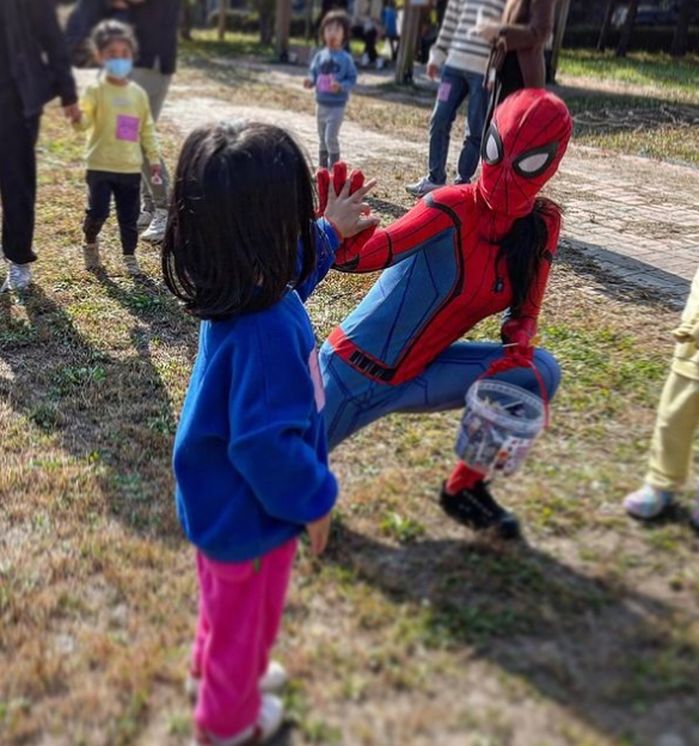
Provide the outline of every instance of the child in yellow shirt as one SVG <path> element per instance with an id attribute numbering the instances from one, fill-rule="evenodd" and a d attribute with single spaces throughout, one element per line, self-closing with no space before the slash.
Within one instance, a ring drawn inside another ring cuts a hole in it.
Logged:
<path id="1" fill-rule="evenodd" d="M 140 86 L 128 80 L 133 64 L 137 43 L 130 27 L 118 21 L 108 20 L 100 23 L 93 31 L 92 40 L 97 60 L 104 67 L 98 81 L 87 88 L 80 102 L 82 117 L 75 127 L 88 131 L 86 154 L 87 167 L 88 205 L 83 226 L 85 241 L 83 249 L 85 265 L 88 270 L 96 270 L 100 265 L 98 236 L 109 214 L 111 197 L 114 197 L 125 266 L 130 273 L 136 275 L 140 272 L 135 253 L 138 237 L 137 223 L 140 210 L 141 170 L 144 152 L 152 164 L 160 164 L 160 155 L 147 94 Z M 152 177 L 156 182 L 160 177 L 160 165 L 152 165 Z"/>
<path id="2" fill-rule="evenodd" d="M 650 453 L 648 469 L 643 486 L 626 496 L 624 505 L 628 513 L 634 517 L 647 520 L 660 516 L 667 509 L 684 486 L 689 475 L 692 457 L 692 439 L 699 423 L 699 271 L 697 269 L 679 327 L 672 331 L 676 344 L 672 365 L 660 399 Z M 690 513 L 690 523 L 699 532 L 699 490 L 694 506 Z"/>

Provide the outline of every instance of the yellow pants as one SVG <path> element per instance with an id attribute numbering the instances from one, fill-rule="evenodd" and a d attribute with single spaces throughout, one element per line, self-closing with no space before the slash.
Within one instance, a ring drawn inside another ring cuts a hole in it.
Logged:
<path id="1" fill-rule="evenodd" d="M 693 436 L 699 420 L 699 381 L 685 376 L 671 370 L 661 395 L 651 447 L 648 472 L 646 482 L 657 489 L 675 491 L 681 490 L 685 485 L 691 470 Z"/>

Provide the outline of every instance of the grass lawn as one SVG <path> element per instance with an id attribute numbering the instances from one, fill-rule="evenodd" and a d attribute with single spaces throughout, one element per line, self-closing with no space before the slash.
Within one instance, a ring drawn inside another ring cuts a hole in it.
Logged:
<path id="1" fill-rule="evenodd" d="M 342 485 L 331 547 L 319 561 L 302 546 L 277 654 L 294 678 L 285 696 L 292 723 L 278 744 L 406 746 L 654 746 L 659 743 L 699 744 L 699 539 L 690 532 L 684 507 L 656 526 L 640 526 L 623 516 L 618 502 L 642 477 L 655 408 L 671 351 L 668 332 L 677 319 L 660 298 L 649 299 L 620 283 L 610 284 L 578 254 L 563 246 L 541 317 L 541 343 L 559 357 L 565 380 L 552 408 L 552 423 L 518 478 L 498 482 L 493 491 L 522 517 L 527 541 L 507 545 L 462 529 L 444 519 L 434 498 L 453 461 L 452 449 L 460 411 L 428 416 L 392 416 L 363 431 L 335 451 L 332 460 Z M 121 274 L 114 221 L 104 230 L 105 275 L 87 275 L 79 261 L 84 188 L 80 140 L 51 108 L 44 119 L 40 144 L 37 285 L 24 301 L 0 297 L 0 743 L 115 746 L 135 744 L 179 745 L 190 742 L 190 710 L 183 691 L 196 603 L 192 550 L 182 541 L 173 506 L 170 455 L 172 437 L 197 345 L 197 326 L 183 314 L 161 284 L 157 251 L 139 248 L 147 278 L 137 282 Z M 225 75 L 211 58 L 183 68 L 172 95 L 183 99 L 206 78 L 226 102 L 261 102 L 285 112 L 313 109 L 302 90 L 282 90 L 274 81 L 240 72 Z M 308 304 L 320 340 L 357 303 L 375 278 L 332 274 Z M 375 168 L 382 184 L 379 209 L 388 220 L 407 204 L 393 163 L 376 158 Z M 425 107 L 403 100 L 391 109 L 393 131 L 408 138 L 424 137 Z M 347 117 L 387 127 L 386 102 L 378 96 L 356 95 Z M 182 138 L 171 124 L 161 127 L 168 161 L 173 163 Z M 494 319 L 474 331 L 473 338 L 494 338 L 498 329 Z"/>

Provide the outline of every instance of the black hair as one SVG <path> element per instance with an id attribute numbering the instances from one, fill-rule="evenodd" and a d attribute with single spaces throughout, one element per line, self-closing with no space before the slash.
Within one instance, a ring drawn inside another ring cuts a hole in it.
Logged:
<path id="1" fill-rule="evenodd" d="M 329 12 L 324 16 L 320 24 L 318 32 L 321 43 L 324 43 L 324 31 L 326 26 L 332 23 L 337 23 L 343 28 L 343 35 L 342 46 L 349 42 L 351 30 L 350 29 L 350 20 L 348 15 L 345 11 L 338 9 Z"/>
<path id="2" fill-rule="evenodd" d="M 101 53 L 112 41 L 117 40 L 123 41 L 131 47 L 134 57 L 138 55 L 138 45 L 135 34 L 131 26 L 116 20 L 108 19 L 99 23 L 93 30 L 91 34 L 90 40 L 94 51 Z"/>
<path id="3" fill-rule="evenodd" d="M 202 126 L 192 131 L 183 145 L 177 166 L 173 193 L 162 252 L 162 265 L 165 282 L 172 293 L 183 301 L 187 310 L 199 318 L 215 320 L 267 308 L 282 298 L 288 288 L 304 281 L 315 268 L 316 248 L 312 224 L 314 219 L 314 187 L 307 159 L 293 138 L 279 127 L 253 122 L 236 121 Z"/>
<path id="4" fill-rule="evenodd" d="M 551 261 L 552 257 L 547 247 L 549 238 L 546 217 L 560 216 L 561 209 L 557 204 L 547 198 L 536 198 L 532 212 L 516 220 L 510 230 L 502 240 L 496 261 L 497 268 L 503 260 L 506 266 L 512 294 L 510 313 L 514 318 L 520 314 L 539 273 L 543 261 Z"/>

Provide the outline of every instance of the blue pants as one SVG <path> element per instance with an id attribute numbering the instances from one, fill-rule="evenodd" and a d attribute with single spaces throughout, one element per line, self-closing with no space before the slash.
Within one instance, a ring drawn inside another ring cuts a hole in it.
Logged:
<path id="1" fill-rule="evenodd" d="M 320 350 L 320 364 L 326 396 L 325 417 L 329 448 L 333 448 L 356 431 L 387 414 L 395 412 L 434 412 L 464 407 L 466 393 L 471 385 L 492 363 L 503 356 L 503 345 L 494 343 L 456 342 L 443 352 L 416 378 L 398 385 L 392 385 L 372 380 L 359 373 L 334 354 L 332 347 L 326 342 Z M 534 355 L 534 362 L 541 375 L 549 400 L 554 396 L 560 381 L 560 369 L 554 357 L 543 349 L 536 349 Z M 518 368 L 497 375 L 496 378 L 518 385 L 540 396 L 539 385 L 532 369 Z"/>
<path id="2" fill-rule="evenodd" d="M 429 164 L 429 177 L 431 182 L 445 185 L 447 176 L 445 170 L 448 153 L 451 129 L 459 107 L 468 95 L 468 106 L 467 115 L 468 133 L 465 137 L 457 166 L 459 181 L 469 182 L 478 165 L 482 132 L 486 114 L 489 93 L 483 88 L 483 74 L 471 73 L 446 66 L 442 73 L 436 101 L 430 122 Z"/>

